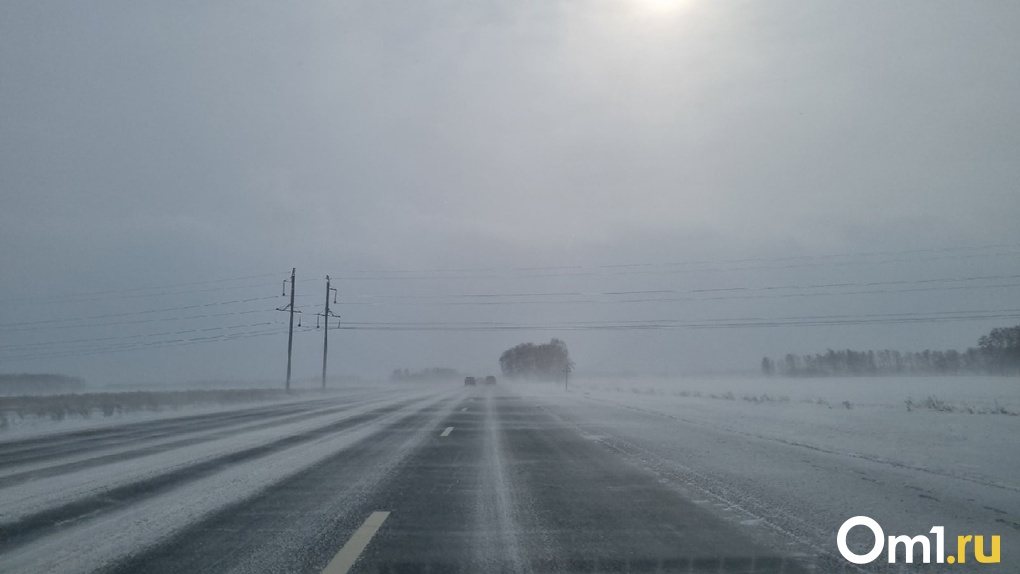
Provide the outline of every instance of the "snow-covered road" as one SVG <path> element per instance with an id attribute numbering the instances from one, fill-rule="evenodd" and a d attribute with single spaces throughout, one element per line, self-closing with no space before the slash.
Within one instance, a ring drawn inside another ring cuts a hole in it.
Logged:
<path id="1" fill-rule="evenodd" d="M 836 532 L 844 520 L 857 515 L 871 516 L 891 535 L 928 533 L 933 525 L 945 525 L 950 555 L 958 534 L 1000 535 L 1001 563 L 979 565 L 981 573 L 1020 572 L 1020 458 L 1016 438 L 1020 416 L 885 411 L 883 404 L 829 409 L 808 401 L 754 401 L 655 391 L 625 392 L 599 385 L 579 385 L 568 392 L 550 385 L 502 384 L 467 389 L 456 385 L 382 386 L 378 390 L 320 395 L 268 405 L 253 406 L 10 439 L 0 442 L 0 572 L 321 572 L 374 511 L 390 513 L 354 565 L 353 572 L 959 572 L 959 565 L 885 565 L 885 556 L 868 566 L 853 566 L 837 555 Z"/>

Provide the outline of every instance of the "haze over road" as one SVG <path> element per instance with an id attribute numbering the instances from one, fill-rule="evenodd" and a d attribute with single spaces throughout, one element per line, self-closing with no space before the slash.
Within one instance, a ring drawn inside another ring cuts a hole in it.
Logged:
<path id="1" fill-rule="evenodd" d="M 790 483 L 776 480 L 776 467 L 793 476 L 809 472 L 837 489 L 869 475 L 874 496 L 914 495 L 901 478 L 911 471 L 726 432 L 551 389 L 502 384 L 469 388 L 449 385 L 387 386 L 305 397 L 286 403 L 109 426 L 0 443 L 0 572 L 347 572 L 406 572 L 796 572 L 845 568 L 829 538 L 839 524 L 807 503 L 798 505 Z M 746 466 L 726 469 L 718 465 L 720 451 L 744 461 Z"/>

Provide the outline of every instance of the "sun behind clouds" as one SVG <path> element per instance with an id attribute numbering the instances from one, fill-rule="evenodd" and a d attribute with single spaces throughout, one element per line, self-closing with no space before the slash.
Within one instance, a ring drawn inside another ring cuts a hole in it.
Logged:
<path id="1" fill-rule="evenodd" d="M 694 0 L 632 0 L 638 10 L 644 13 L 652 15 L 659 15 L 674 14 L 691 5 Z"/>

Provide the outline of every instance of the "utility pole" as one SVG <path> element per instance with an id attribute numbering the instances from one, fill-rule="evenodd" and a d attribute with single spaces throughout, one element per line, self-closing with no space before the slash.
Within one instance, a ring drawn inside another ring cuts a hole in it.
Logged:
<path id="1" fill-rule="evenodd" d="M 571 369 L 569 365 L 568 363 L 568 365 L 564 367 L 565 379 L 565 391 L 568 391 L 569 376 Z"/>
<path id="2" fill-rule="evenodd" d="M 290 279 L 291 288 L 289 305 L 276 309 L 279 311 L 289 311 L 289 332 L 288 337 L 287 360 L 286 391 L 289 392 L 291 384 L 292 358 L 293 335 L 294 331 L 295 297 L 295 286 L 296 268 L 292 268 L 292 273 Z M 283 295 L 286 295 L 286 280 L 284 280 L 284 291 Z"/>
<path id="3" fill-rule="evenodd" d="M 326 290 L 325 309 L 322 315 L 325 321 L 324 328 L 324 341 L 322 367 L 322 388 L 324 391 L 326 384 L 328 348 L 328 329 L 330 317 L 337 316 L 332 314 L 329 307 L 330 303 L 330 292 L 332 291 L 334 295 L 334 304 L 336 300 L 337 289 L 331 288 L 328 274 L 326 277 Z"/>

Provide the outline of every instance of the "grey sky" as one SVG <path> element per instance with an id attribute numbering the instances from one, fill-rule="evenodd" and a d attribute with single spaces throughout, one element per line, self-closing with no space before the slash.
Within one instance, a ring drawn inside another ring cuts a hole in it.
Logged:
<path id="1" fill-rule="evenodd" d="M 116 353 L 74 354 L 127 342 L 159 342 L 175 332 L 281 321 L 278 299 L 215 306 L 238 314 L 187 320 L 184 311 L 129 316 L 173 321 L 109 325 L 115 319 L 72 320 L 274 295 L 290 267 L 298 267 L 302 309 L 318 311 L 326 272 L 338 277 L 343 301 L 376 304 L 340 306 L 351 322 L 515 321 L 536 323 L 935 312 L 1016 308 L 1020 287 L 986 287 L 1010 280 L 935 284 L 962 288 L 891 293 L 637 303 L 465 305 L 357 298 L 367 296 L 672 290 L 1020 275 L 1020 65 L 1020 5 L 1008 2 L 721 2 L 698 0 L 487 1 L 470 3 L 424 0 L 413 2 L 3 2 L 0 9 L 0 253 L 0 371 L 62 371 L 106 381 L 281 377 L 284 335 Z M 753 368 L 761 354 L 822 351 L 827 347 L 965 347 L 990 328 L 1018 320 L 848 327 L 600 332 L 341 332 L 334 338 L 333 371 L 375 375 L 396 367 L 450 366 L 495 371 L 498 352 L 520 341 L 564 337 L 581 367 L 593 370 L 685 371 Z M 598 268 L 585 275 L 512 271 L 522 267 L 665 263 L 985 246 L 1011 247 L 821 260 L 809 268 L 768 261 L 751 269 L 695 272 L 665 265 L 625 275 Z M 321 341 L 309 332 L 298 337 L 298 375 L 314 375 Z M 209 285 L 219 292 L 164 286 L 270 273 L 277 275 Z M 162 288 L 125 294 L 78 295 L 137 286 Z M 431 269 L 495 268 L 495 273 L 430 273 Z M 426 270 L 400 279 L 369 280 L 396 270 Z"/>

